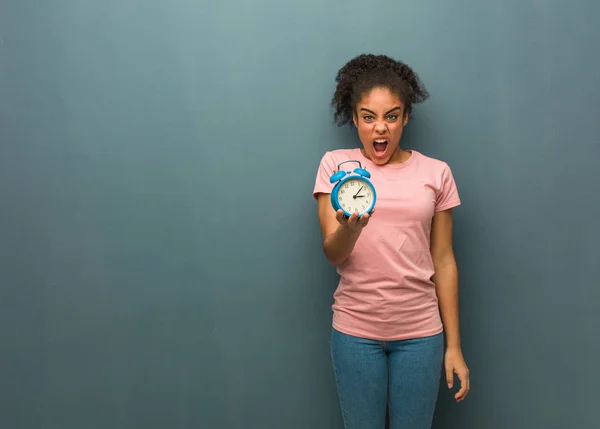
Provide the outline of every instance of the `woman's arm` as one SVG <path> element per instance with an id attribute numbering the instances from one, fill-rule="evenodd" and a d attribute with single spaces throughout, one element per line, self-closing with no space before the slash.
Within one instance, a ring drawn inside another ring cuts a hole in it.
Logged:
<path id="1" fill-rule="evenodd" d="M 357 214 L 353 214 L 349 219 L 345 219 L 341 210 L 336 213 L 331 205 L 329 194 L 320 193 L 318 197 L 318 215 L 323 238 L 323 249 L 327 258 L 332 264 L 339 265 L 346 261 L 353 250 L 362 230 L 368 223 L 370 217 L 367 213 L 359 219 Z"/>
<path id="2" fill-rule="evenodd" d="M 432 222 L 431 241 L 431 251 L 435 272 L 433 278 L 436 288 L 442 320 L 443 321 L 447 344 L 446 357 L 446 375 L 449 389 L 453 387 L 454 373 L 458 375 L 461 382 L 461 389 L 455 396 L 458 402 L 464 398 L 469 390 L 469 371 L 463 358 L 460 340 L 458 285 L 458 271 L 452 244 L 452 211 L 449 209 L 435 214 Z"/>
<path id="3" fill-rule="evenodd" d="M 435 273 L 433 279 L 435 284 L 440 306 L 441 315 L 443 320 L 448 348 L 460 348 L 459 311 L 458 288 L 458 270 L 454 255 L 452 243 L 452 214 L 450 210 L 436 213 L 433 219 L 431 234 L 431 252 L 433 260 Z"/>

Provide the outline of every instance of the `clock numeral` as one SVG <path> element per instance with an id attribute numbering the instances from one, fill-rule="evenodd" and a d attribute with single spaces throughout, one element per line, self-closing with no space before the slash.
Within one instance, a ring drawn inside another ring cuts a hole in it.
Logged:
<path id="1" fill-rule="evenodd" d="M 344 192 L 346 191 L 342 189 L 340 192 L 342 194 L 346 193 Z"/>

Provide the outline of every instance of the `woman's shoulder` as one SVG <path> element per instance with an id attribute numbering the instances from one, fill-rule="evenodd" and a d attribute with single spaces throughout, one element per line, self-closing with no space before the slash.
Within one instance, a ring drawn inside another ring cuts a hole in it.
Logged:
<path id="1" fill-rule="evenodd" d="M 352 149 L 343 148 L 339 149 L 334 149 L 326 151 L 322 156 L 320 161 L 320 165 L 336 169 L 339 164 L 346 161 L 356 160 L 359 159 L 360 153 L 360 149 Z"/>
<path id="2" fill-rule="evenodd" d="M 448 163 L 444 160 L 434 157 L 430 155 L 426 155 L 423 153 L 412 149 L 413 154 L 415 154 L 418 159 L 419 163 L 432 169 L 439 169 L 443 170 L 449 167 Z"/>
<path id="3" fill-rule="evenodd" d="M 438 203 L 436 210 L 440 210 L 440 207 L 448 207 L 460 204 L 460 200 L 458 196 L 457 189 L 453 173 L 448 163 L 444 160 L 418 153 L 417 156 L 419 166 L 417 171 L 421 179 L 435 187 L 438 191 L 440 195 L 443 195 Z"/>
<path id="4" fill-rule="evenodd" d="M 356 148 L 341 148 L 339 149 L 332 149 L 327 151 L 323 156 L 329 158 L 336 160 L 346 160 L 355 159 L 360 153 L 360 149 Z"/>
<path id="5" fill-rule="evenodd" d="M 415 163 L 419 166 L 418 170 L 420 173 L 432 178 L 436 178 L 450 176 L 453 174 L 449 163 L 442 159 L 421 153 L 417 151 L 413 151 L 413 154 L 416 154 L 417 162 Z"/>

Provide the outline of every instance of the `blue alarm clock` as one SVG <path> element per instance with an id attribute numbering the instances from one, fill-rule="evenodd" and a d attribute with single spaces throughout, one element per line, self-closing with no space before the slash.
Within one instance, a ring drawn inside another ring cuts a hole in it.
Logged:
<path id="1" fill-rule="evenodd" d="M 336 212 L 341 209 L 346 217 L 350 217 L 353 213 L 357 212 L 359 217 L 366 213 L 371 213 L 375 207 L 376 199 L 376 192 L 375 188 L 369 179 L 371 176 L 369 172 L 361 166 L 361 161 L 349 160 L 343 162 L 338 165 L 338 171 L 333 174 L 330 178 L 330 183 L 336 183 L 331 192 L 331 204 Z M 348 162 L 354 162 L 360 166 L 352 171 L 344 171 L 339 167 Z"/>

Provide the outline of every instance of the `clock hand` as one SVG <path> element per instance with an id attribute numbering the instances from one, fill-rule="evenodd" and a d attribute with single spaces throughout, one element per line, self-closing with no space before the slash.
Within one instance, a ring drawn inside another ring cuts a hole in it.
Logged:
<path id="1" fill-rule="evenodd" d="M 357 196 L 363 188 L 364 186 L 365 185 L 361 186 L 361 187 L 353 197 L 354 198 L 358 197 Z"/>

